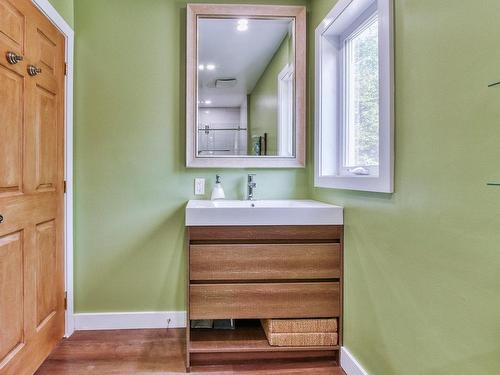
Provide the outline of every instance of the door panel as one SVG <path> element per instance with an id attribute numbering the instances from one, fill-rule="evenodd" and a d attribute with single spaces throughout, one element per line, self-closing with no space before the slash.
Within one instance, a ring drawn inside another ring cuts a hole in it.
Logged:
<path id="1" fill-rule="evenodd" d="M 43 18 L 39 18 L 37 24 L 30 28 L 28 32 L 29 37 L 27 41 L 27 48 L 32 64 L 41 69 L 42 73 L 36 76 L 33 81 L 39 86 L 50 92 L 55 93 L 58 87 L 58 78 L 64 69 L 64 56 L 60 47 L 64 40 L 58 31 L 49 23 Z"/>
<path id="2" fill-rule="evenodd" d="M 24 79 L 23 77 L 3 66 L 0 66 L 0 101 L 2 105 L 0 107 L 0 140 L 0 194 L 5 193 L 21 191 L 22 181 L 22 155 L 23 129 Z"/>
<path id="3" fill-rule="evenodd" d="M 15 7 L 11 2 L 4 0 L 0 0 L 0 40 L 17 52 L 24 52 L 25 28 L 25 17 L 20 10 Z"/>
<path id="4" fill-rule="evenodd" d="M 36 176 L 36 190 L 54 190 L 56 186 L 57 172 L 57 143 L 58 145 L 57 133 L 58 129 L 57 124 L 57 99 L 55 94 L 37 85 L 35 89 L 34 122 L 35 132 L 35 137 L 34 141 L 36 150 L 35 154 Z"/>
<path id="5" fill-rule="evenodd" d="M 44 34 L 42 30 L 37 29 L 37 35 L 38 39 L 37 41 L 39 50 L 38 53 L 39 54 L 37 59 L 39 62 L 41 68 L 46 70 L 46 74 L 49 74 L 54 77 L 55 75 L 56 64 L 57 52 L 57 44 L 51 38 Z"/>
<path id="6" fill-rule="evenodd" d="M 37 328 L 48 321 L 56 313 L 57 303 L 57 290 L 52 286 L 56 285 L 57 258 L 56 235 L 56 228 L 55 221 L 53 220 L 36 225 L 36 262 L 37 266 L 36 273 L 36 294 Z"/>
<path id="7" fill-rule="evenodd" d="M 0 295 L 2 299 L 0 306 L 0 364 L 8 360 L 8 356 L 14 354 L 23 344 L 24 337 L 23 332 L 24 324 L 23 319 L 24 315 L 23 296 L 23 256 L 22 232 L 16 232 L 0 237 Z"/>
<path id="8" fill-rule="evenodd" d="M 0 227 L 0 375 L 28 375 L 33 374 L 64 334 L 64 240 L 63 223 L 64 194 L 63 190 L 64 166 L 64 37 L 34 6 L 30 0 L 0 0 L 0 215 L 4 216 Z M 11 65 L 5 57 L 7 50 L 22 54 L 23 60 Z M 41 68 L 41 72 L 33 77 L 27 73 L 29 64 Z"/>

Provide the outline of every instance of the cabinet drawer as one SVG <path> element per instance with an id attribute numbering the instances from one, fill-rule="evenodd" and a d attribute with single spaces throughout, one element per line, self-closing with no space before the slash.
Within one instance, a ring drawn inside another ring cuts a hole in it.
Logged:
<path id="1" fill-rule="evenodd" d="M 306 283 L 273 283 L 211 284 L 190 284 L 190 319 L 226 319 L 231 318 L 238 319 L 281 318 L 305 318 L 334 317 L 339 316 L 340 308 L 340 293 L 339 282 L 308 282 Z"/>
<path id="2" fill-rule="evenodd" d="M 336 278 L 340 277 L 341 270 L 340 243 L 320 243 L 316 244 L 224 244 L 190 245 L 190 280 L 242 280 L 321 279 Z"/>
<path id="3" fill-rule="evenodd" d="M 314 225 L 292 226 L 272 225 L 270 226 L 203 226 L 189 227 L 189 236 L 191 241 L 227 243 L 238 241 L 253 243 L 260 241 L 274 241 L 278 240 L 287 241 L 304 241 L 311 240 L 327 242 L 337 242 L 342 238 L 343 232 L 343 225 Z"/>

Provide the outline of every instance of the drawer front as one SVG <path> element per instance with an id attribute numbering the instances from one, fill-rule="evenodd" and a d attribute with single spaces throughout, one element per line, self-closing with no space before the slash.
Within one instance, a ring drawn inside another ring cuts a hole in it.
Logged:
<path id="1" fill-rule="evenodd" d="M 339 242 L 343 235 L 343 225 L 337 225 L 284 226 L 276 225 L 271 226 L 210 226 L 188 227 L 190 241 L 228 243 L 226 242 L 242 241 L 251 243 L 261 241 L 273 241 L 277 240 L 284 241 L 306 241 Z"/>
<path id="2" fill-rule="evenodd" d="M 190 245 L 190 280 L 247 280 L 318 279 L 340 278 L 341 268 L 340 243 L 326 243 L 324 244 L 238 244 Z"/>
<path id="3" fill-rule="evenodd" d="M 248 283 L 236 284 L 190 284 L 190 319 L 230 319 L 287 318 L 326 318 L 339 316 L 340 308 L 340 288 L 338 282 L 311 282 L 307 283 L 258 283 L 252 284 Z"/>

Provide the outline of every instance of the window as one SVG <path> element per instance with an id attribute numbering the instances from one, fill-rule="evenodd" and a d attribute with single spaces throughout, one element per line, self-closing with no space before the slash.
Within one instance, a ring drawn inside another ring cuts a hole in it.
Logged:
<path id="1" fill-rule="evenodd" d="M 342 129 L 344 137 L 342 166 L 343 174 L 350 173 L 357 168 L 361 168 L 368 175 L 378 175 L 379 158 L 378 153 L 379 141 L 378 134 L 379 126 L 378 105 L 379 101 L 378 62 L 378 20 L 375 14 L 358 28 L 343 41 L 344 56 L 342 69 L 344 73 L 344 82 L 341 100 L 344 99 Z"/>
<path id="2" fill-rule="evenodd" d="M 391 0 L 340 0 L 316 30 L 316 120 L 315 143 L 315 186 L 366 191 L 393 192 L 393 123 L 392 22 Z"/>

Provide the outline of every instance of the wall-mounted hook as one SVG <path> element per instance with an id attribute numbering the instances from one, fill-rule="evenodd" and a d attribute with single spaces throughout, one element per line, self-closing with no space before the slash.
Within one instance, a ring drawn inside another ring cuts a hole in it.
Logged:
<path id="1" fill-rule="evenodd" d="M 500 85 L 500 81 L 494 83 L 492 83 L 488 85 L 488 87 L 492 87 L 498 85 Z"/>
<path id="2" fill-rule="evenodd" d="M 490 186 L 495 186 L 500 187 L 500 183 L 494 182 L 487 182 L 487 184 L 485 185 Z"/>

